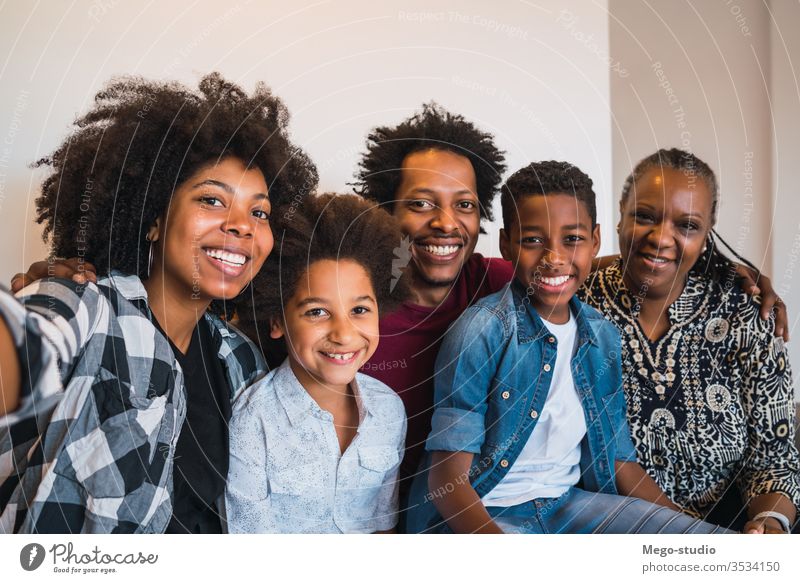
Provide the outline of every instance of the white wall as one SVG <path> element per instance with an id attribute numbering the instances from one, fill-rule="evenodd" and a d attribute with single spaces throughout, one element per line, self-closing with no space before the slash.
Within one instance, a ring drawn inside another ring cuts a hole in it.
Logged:
<path id="1" fill-rule="evenodd" d="M 773 226 L 770 240 L 773 250 L 772 272 L 776 288 L 789 307 L 790 323 L 793 340 L 789 345 L 796 379 L 800 370 L 800 214 L 800 120 L 800 39 L 797 35 L 797 27 L 800 23 L 800 3 L 781 0 L 771 0 L 769 4 L 771 15 L 770 21 L 771 57 L 770 80 L 772 111 L 772 121 L 774 136 L 772 147 Z M 800 387 L 795 386 L 800 398 Z"/>
<path id="2" fill-rule="evenodd" d="M 661 147 L 681 147 L 692 150 L 716 170 L 720 183 L 720 210 L 716 230 L 739 252 L 772 278 L 774 285 L 787 304 L 796 341 L 789 344 L 790 357 L 797 367 L 800 360 L 800 283 L 800 275 L 800 204 L 796 193 L 800 175 L 800 129 L 799 106 L 800 46 L 796 31 L 800 21 L 800 4 L 786 0 L 741 0 L 652 2 L 625 0 L 610 0 L 610 54 L 620 61 L 626 75 L 611 74 L 613 190 L 617 194 L 635 162 Z"/>
<path id="3" fill-rule="evenodd" d="M 194 82 L 204 73 L 216 69 L 250 89 L 258 79 L 267 82 L 287 103 L 293 115 L 293 134 L 319 164 L 323 190 L 344 190 L 351 179 L 368 130 L 375 125 L 396 123 L 432 98 L 494 133 L 500 146 L 507 150 L 510 171 L 537 159 L 567 159 L 583 167 L 596 181 L 601 224 L 610 222 L 611 196 L 607 2 L 512 1 L 492 6 L 482 2 L 436 2 L 413 0 L 390 4 L 352 1 L 239 2 L 145 3 L 99 0 L 68 3 L 5 3 L 0 6 L 0 156 L 0 283 L 47 253 L 32 219 L 32 206 L 41 177 L 26 166 L 62 141 L 74 116 L 90 107 L 92 96 L 111 75 L 132 74 Z M 497 228 L 489 228 L 478 249 L 497 256 Z"/>

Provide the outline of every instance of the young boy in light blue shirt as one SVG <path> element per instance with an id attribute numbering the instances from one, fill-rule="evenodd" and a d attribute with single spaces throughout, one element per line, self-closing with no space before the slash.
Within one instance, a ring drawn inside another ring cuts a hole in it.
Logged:
<path id="1" fill-rule="evenodd" d="M 398 520 L 398 473 L 405 445 L 406 419 L 403 403 L 394 391 L 381 382 L 357 372 L 377 347 L 379 311 L 404 298 L 405 284 L 392 278 L 392 251 L 400 245 L 400 232 L 390 215 L 359 197 L 327 195 L 305 199 L 277 223 L 275 252 L 254 281 L 255 305 L 271 318 L 271 337 L 284 339 L 288 356 L 282 365 L 242 393 L 234 405 L 230 431 L 230 466 L 225 499 L 230 533 L 370 533 L 392 531 Z"/>

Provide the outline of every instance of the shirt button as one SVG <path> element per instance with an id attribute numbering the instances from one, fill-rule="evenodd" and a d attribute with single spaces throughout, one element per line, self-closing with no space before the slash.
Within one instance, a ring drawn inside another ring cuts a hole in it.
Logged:
<path id="1" fill-rule="evenodd" d="M 551 335 L 548 339 L 549 344 L 550 343 L 554 343 L 555 342 L 555 338 L 552 336 Z"/>
<path id="2" fill-rule="evenodd" d="M 504 459 L 503 458 L 500 462 L 500 466 L 504 468 L 506 468 L 510 465 L 509 464 L 508 460 Z"/>
<path id="3" fill-rule="evenodd" d="M 538 412 L 535 410 L 531 410 L 530 415 L 531 418 L 536 419 L 538 416 Z"/>
<path id="4" fill-rule="evenodd" d="M 551 369 L 551 368 L 550 364 L 545 364 L 543 368 L 543 369 L 545 372 L 549 372 Z"/>
<path id="5" fill-rule="evenodd" d="M 510 392 L 508 391 L 503 391 L 501 395 L 502 398 L 504 399 L 508 399 L 510 396 Z"/>

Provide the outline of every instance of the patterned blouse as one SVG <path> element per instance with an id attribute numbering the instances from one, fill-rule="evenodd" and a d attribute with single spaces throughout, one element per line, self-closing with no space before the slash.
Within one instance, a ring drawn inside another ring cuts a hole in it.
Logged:
<path id="1" fill-rule="evenodd" d="M 660 340 L 653 342 L 646 337 L 637 319 L 639 305 L 636 296 L 625 287 L 619 261 L 587 280 L 583 299 L 617 325 L 622 335 L 623 382 L 628 404 L 628 418 L 640 463 L 674 502 L 696 516 L 704 516 L 734 481 L 746 501 L 764 493 L 781 492 L 800 507 L 800 463 L 794 441 L 794 411 L 791 373 L 783 340 L 773 336 L 774 322 L 759 318 L 759 301 L 743 293 L 732 279 L 728 285 L 691 272 L 682 295 L 669 307 L 670 328 Z"/>

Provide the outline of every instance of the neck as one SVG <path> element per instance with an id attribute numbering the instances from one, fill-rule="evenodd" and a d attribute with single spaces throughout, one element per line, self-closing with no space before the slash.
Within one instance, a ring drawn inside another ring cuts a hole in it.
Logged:
<path id="1" fill-rule="evenodd" d="M 437 307 L 445 301 L 449 294 L 455 282 L 451 282 L 443 285 L 439 284 L 433 284 L 423 281 L 418 277 L 414 277 L 411 288 L 414 303 L 424 307 L 433 308 Z"/>
<path id="2" fill-rule="evenodd" d="M 656 306 L 660 308 L 666 309 L 679 298 L 683 291 L 685 286 L 685 281 L 676 282 L 667 289 L 661 289 L 653 287 L 649 287 L 646 283 L 641 285 L 631 280 L 627 274 L 624 274 L 623 280 L 630 293 L 637 299 L 642 309 L 646 307 L 652 309 Z"/>
<path id="3" fill-rule="evenodd" d="M 210 300 L 194 299 L 187 300 L 186 293 L 177 293 L 165 280 L 160 273 L 154 274 L 142 283 L 148 293 L 148 303 L 153 315 L 164 332 L 171 341 L 181 352 L 185 353 L 188 349 L 193 332 L 198 322 L 210 305 Z"/>
<path id="4" fill-rule="evenodd" d="M 291 357 L 289 357 L 291 369 L 300 383 L 309 395 L 318 405 L 322 409 L 331 413 L 341 409 L 342 405 L 354 398 L 354 394 L 350 384 L 344 385 L 340 385 L 324 384 L 319 382 L 302 367 L 304 366 Z"/>

